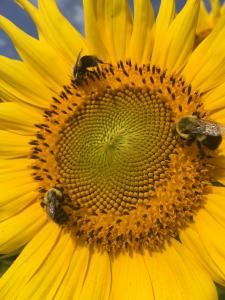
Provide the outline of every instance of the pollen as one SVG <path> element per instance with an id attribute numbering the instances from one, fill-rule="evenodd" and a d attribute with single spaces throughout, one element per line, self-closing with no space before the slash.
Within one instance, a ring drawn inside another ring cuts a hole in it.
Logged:
<path id="1" fill-rule="evenodd" d="M 186 146 L 184 141 L 178 136 L 175 129 L 177 121 L 184 115 L 190 115 L 195 112 L 202 116 L 206 114 L 202 104 L 201 95 L 185 82 L 183 78 L 172 76 L 156 66 L 144 65 L 133 65 L 128 59 L 126 62 L 120 62 L 115 66 L 108 64 L 99 66 L 84 76 L 78 87 L 72 79 L 70 86 L 64 86 L 59 96 L 52 99 L 51 107 L 44 112 L 42 124 L 37 124 L 36 139 L 31 141 L 32 150 L 31 154 L 34 179 L 39 182 L 40 202 L 48 190 L 52 188 L 60 189 L 66 197 L 62 197 L 61 208 L 68 216 L 68 220 L 59 226 L 72 232 L 75 238 L 83 243 L 99 247 L 102 251 L 115 252 L 125 249 L 139 249 L 147 248 L 151 251 L 160 250 L 170 238 L 179 236 L 180 230 L 192 222 L 195 214 L 205 203 L 204 195 L 210 187 L 210 152 L 202 158 L 196 145 Z"/>

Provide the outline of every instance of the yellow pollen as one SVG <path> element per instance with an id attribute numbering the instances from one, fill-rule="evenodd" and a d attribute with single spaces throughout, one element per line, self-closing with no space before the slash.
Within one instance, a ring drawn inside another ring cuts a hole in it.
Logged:
<path id="1" fill-rule="evenodd" d="M 55 211 L 53 206 L 45 208 L 53 220 L 68 230 L 72 231 L 75 237 L 85 243 L 98 246 L 101 250 L 115 252 L 124 249 L 141 249 L 145 247 L 152 251 L 162 249 L 166 240 L 179 235 L 179 231 L 190 223 L 198 209 L 204 205 L 204 195 L 209 185 L 211 168 L 209 154 L 202 158 L 196 145 L 187 146 L 176 133 L 175 124 L 183 115 L 189 115 L 197 111 L 201 116 L 205 115 L 200 95 L 196 92 L 181 78 L 170 76 L 155 66 L 133 66 L 129 60 L 116 66 L 109 65 L 98 67 L 84 77 L 78 88 L 71 80 L 71 86 L 65 86 L 58 98 L 54 98 L 50 108 L 44 114 L 43 123 L 37 125 L 37 139 L 31 142 L 34 174 L 34 178 L 40 182 L 40 200 L 42 204 L 47 191 L 53 188 L 59 191 Z M 58 222 L 59 216 L 63 216 L 66 222 Z M 58 218 L 54 218 L 54 213 L 58 213 Z"/>

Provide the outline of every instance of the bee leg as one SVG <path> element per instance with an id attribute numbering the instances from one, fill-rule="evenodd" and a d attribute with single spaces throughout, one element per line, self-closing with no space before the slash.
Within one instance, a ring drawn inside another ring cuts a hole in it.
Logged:
<path id="1" fill-rule="evenodd" d="M 43 209 L 46 205 L 42 200 L 40 204 Z"/>
<path id="2" fill-rule="evenodd" d="M 94 70 L 87 70 L 87 68 L 85 74 L 90 75 L 95 74 L 97 72 Z"/>
<path id="3" fill-rule="evenodd" d="M 201 113 L 199 111 L 195 111 L 191 114 L 194 116 L 197 116 L 197 118 L 200 118 Z"/>
<path id="4" fill-rule="evenodd" d="M 96 59 L 97 63 L 104 64 L 104 62 L 100 59 L 96 57 Z"/>
<path id="5" fill-rule="evenodd" d="M 198 141 L 197 140 L 197 145 L 199 149 L 200 155 L 200 159 L 202 159 L 206 156 L 203 148 L 200 142 Z"/>
<path id="6" fill-rule="evenodd" d="M 186 140 L 186 144 L 187 146 L 191 146 L 195 141 L 195 137 L 193 136 L 190 137 L 190 138 Z"/>

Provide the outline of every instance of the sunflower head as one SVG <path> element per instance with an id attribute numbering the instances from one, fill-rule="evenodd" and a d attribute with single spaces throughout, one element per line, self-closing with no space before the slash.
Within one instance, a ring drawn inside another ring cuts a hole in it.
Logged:
<path id="1" fill-rule="evenodd" d="M 224 285 L 224 227 L 225 223 L 224 174 L 224 143 L 220 123 L 224 124 L 225 72 L 225 18 L 221 17 L 213 26 L 207 36 L 197 42 L 202 7 L 200 0 L 188 0 L 180 12 L 176 14 L 174 1 L 162 0 L 157 18 L 149 0 L 134 0 L 134 15 L 127 0 L 102 1 L 84 0 L 85 22 L 85 37 L 81 36 L 62 16 L 53 0 L 39 0 L 37 8 L 27 0 L 16 0 L 29 13 L 37 26 L 39 39 L 32 38 L 5 18 L 0 16 L 0 26 L 11 38 L 21 58 L 19 62 L 0 56 L 0 94 L 4 102 L 0 106 L 0 184 L 1 188 L 0 207 L 0 251 L 7 254 L 27 244 L 18 259 L 0 281 L 0 292 L 2 299 L 161 299 L 189 299 L 208 300 L 217 299 L 213 280 Z"/>
<path id="2" fill-rule="evenodd" d="M 36 139 L 29 143 L 33 145 L 31 157 L 35 161 L 32 167 L 35 171 L 33 176 L 39 183 L 40 200 L 49 216 L 57 223 L 73 233 L 80 241 L 110 252 L 125 249 L 138 249 L 147 248 L 153 250 L 160 249 L 166 241 L 179 235 L 179 230 L 191 223 L 195 214 L 204 204 L 204 195 L 209 187 L 211 173 L 209 150 L 205 150 L 207 154 L 203 158 L 196 144 L 188 146 L 176 132 L 176 125 L 180 117 L 197 113 L 201 118 L 206 115 L 200 94 L 196 91 L 181 77 L 170 75 L 159 67 L 154 65 L 133 65 L 132 60 L 119 61 L 116 65 L 97 63 L 97 59 L 91 57 L 91 64 L 96 63 L 96 67 L 89 69 L 83 68 L 87 57 L 83 55 L 79 73 L 76 78 L 71 77 L 71 84 L 64 87 L 58 98 L 54 97 L 49 109 L 43 114 L 43 122 L 37 125 Z M 175 182 L 179 182 L 179 186 L 174 189 Z M 213 151 L 212 156 L 217 155 Z M 43 202 L 47 197 L 48 201 Z"/>

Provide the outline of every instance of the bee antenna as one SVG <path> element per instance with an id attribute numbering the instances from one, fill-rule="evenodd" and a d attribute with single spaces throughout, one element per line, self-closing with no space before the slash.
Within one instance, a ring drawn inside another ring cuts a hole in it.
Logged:
<path id="1" fill-rule="evenodd" d="M 78 54 L 77 61 L 79 61 L 82 51 L 83 53 L 83 49 L 82 47 Z"/>
<path id="2" fill-rule="evenodd" d="M 79 51 L 75 65 L 73 69 L 75 73 L 77 70 L 78 66 L 82 51 L 83 51 L 83 49 L 82 47 L 80 51 Z"/>

